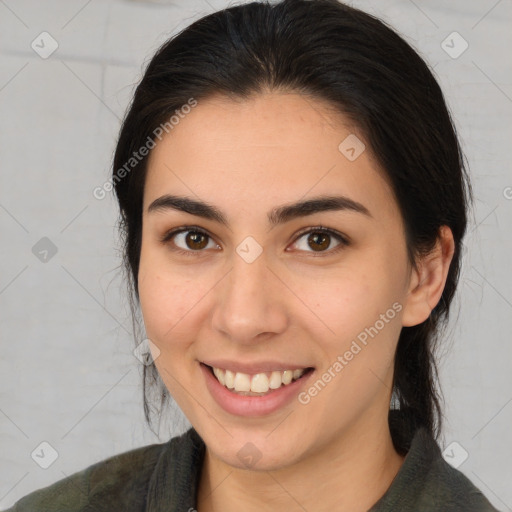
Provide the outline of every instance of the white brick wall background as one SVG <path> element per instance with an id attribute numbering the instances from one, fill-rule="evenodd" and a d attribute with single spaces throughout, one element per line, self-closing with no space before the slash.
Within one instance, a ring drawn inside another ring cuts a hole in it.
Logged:
<path id="1" fill-rule="evenodd" d="M 115 227 L 117 211 L 113 199 L 95 200 L 91 191 L 107 179 L 120 119 L 144 65 L 162 41 L 202 15 L 229 5 L 223 0 L 156 2 L 109 0 L 0 0 L 0 207 L 1 243 L 0 302 L 1 334 L 0 371 L 0 510 L 8 507 L 24 495 L 109 456 L 150 443 L 164 441 L 188 428 L 187 420 L 176 409 L 157 439 L 143 422 L 140 369 L 132 353 L 131 325 L 120 272 Z M 512 196 L 510 144 L 512 133 L 512 78 L 509 51 L 512 46 L 512 2 L 508 0 L 443 1 L 439 0 L 358 0 L 350 3 L 387 20 L 430 61 L 443 87 L 464 144 L 477 199 L 469 235 L 455 317 L 444 344 L 441 375 L 446 401 L 446 421 L 442 444 L 462 462 L 459 467 L 500 510 L 512 510 L 511 464 L 512 444 L 512 343 L 512 278 L 510 273 Z M 57 460 L 45 470 L 34 461 L 46 441 L 56 450 Z M 48 254 L 46 264 L 34 254 L 37 242 Z M 45 60 L 39 54 L 49 53 L 55 43 L 59 48 Z"/>

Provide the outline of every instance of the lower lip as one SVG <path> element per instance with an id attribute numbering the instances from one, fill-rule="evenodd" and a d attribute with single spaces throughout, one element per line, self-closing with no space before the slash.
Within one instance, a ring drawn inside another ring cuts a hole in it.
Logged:
<path id="1" fill-rule="evenodd" d="M 219 406 L 229 413 L 240 416 L 247 416 L 254 417 L 269 414 L 290 403 L 299 393 L 301 388 L 305 386 L 306 382 L 315 371 L 310 371 L 302 377 L 263 396 L 244 396 L 234 393 L 229 390 L 219 382 L 206 365 L 201 363 L 200 366 L 205 378 L 207 387 L 210 393 Z"/>

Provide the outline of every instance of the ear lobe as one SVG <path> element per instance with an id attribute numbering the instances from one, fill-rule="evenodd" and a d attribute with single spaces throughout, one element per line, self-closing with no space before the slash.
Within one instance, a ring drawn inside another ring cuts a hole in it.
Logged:
<path id="1" fill-rule="evenodd" d="M 416 326 L 426 320 L 441 298 L 445 285 L 450 265 L 453 257 L 455 246 L 451 229 L 447 226 L 441 226 L 436 244 L 432 251 L 417 262 L 417 269 L 412 268 L 410 283 L 402 320 L 402 326 Z"/>

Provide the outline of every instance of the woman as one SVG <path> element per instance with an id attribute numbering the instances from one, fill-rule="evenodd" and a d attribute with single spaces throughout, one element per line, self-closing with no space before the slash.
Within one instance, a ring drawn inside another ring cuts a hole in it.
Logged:
<path id="1" fill-rule="evenodd" d="M 470 189 L 457 139 L 441 90 L 424 62 L 402 38 L 377 19 L 334 0 L 285 0 L 273 5 L 254 3 L 227 9 L 203 18 L 166 43 L 153 57 L 137 90 L 122 127 L 115 154 L 112 180 L 120 207 L 127 274 L 143 318 L 153 361 L 145 367 L 145 387 L 163 382 L 162 405 L 170 393 L 193 425 L 184 435 L 107 459 L 20 500 L 12 510 L 226 511 L 235 510 L 466 511 L 495 510 L 467 478 L 444 461 L 435 440 L 441 424 L 433 350 L 439 328 L 446 321 L 457 283 Z"/>

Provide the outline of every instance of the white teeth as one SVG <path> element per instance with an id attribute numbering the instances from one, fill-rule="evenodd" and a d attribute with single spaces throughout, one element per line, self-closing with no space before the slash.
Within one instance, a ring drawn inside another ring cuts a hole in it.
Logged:
<path id="1" fill-rule="evenodd" d="M 250 391 L 251 387 L 251 383 L 250 376 L 246 374 L 237 372 L 235 375 L 234 382 L 234 387 L 235 391 Z"/>
<path id="2" fill-rule="evenodd" d="M 213 368 L 213 371 L 215 375 L 219 381 L 222 385 L 226 385 L 225 384 L 224 372 L 223 372 L 217 368 Z"/>
<path id="3" fill-rule="evenodd" d="M 251 385 L 250 390 L 253 392 L 267 392 L 269 388 L 269 380 L 266 374 L 260 373 L 253 376 L 251 380 Z"/>
<path id="4" fill-rule="evenodd" d="M 298 378 L 302 375 L 303 371 L 299 369 L 295 369 L 297 370 L 293 370 L 293 378 L 294 380 Z"/>
<path id="5" fill-rule="evenodd" d="M 230 389 L 234 389 L 234 380 L 235 374 L 232 372 L 228 370 L 227 369 L 224 373 L 224 377 L 225 383 L 224 385 Z M 217 369 L 221 374 L 224 370 L 218 369 Z"/>
<path id="6" fill-rule="evenodd" d="M 284 370 L 282 378 L 283 384 L 287 385 L 288 384 L 292 381 L 293 375 L 293 371 L 291 370 Z"/>
<path id="7" fill-rule="evenodd" d="M 281 372 L 277 371 L 273 371 L 271 374 L 269 385 L 270 389 L 276 389 L 280 387 L 282 383 L 282 376 Z"/>
<path id="8" fill-rule="evenodd" d="M 271 389 L 278 389 L 283 385 L 287 385 L 299 378 L 305 373 L 306 369 L 299 369 L 280 371 L 275 371 L 251 375 L 239 372 L 233 372 L 229 370 L 225 370 L 220 368 L 213 368 L 213 372 L 218 381 L 224 386 L 234 391 L 240 392 L 266 393 Z"/>

